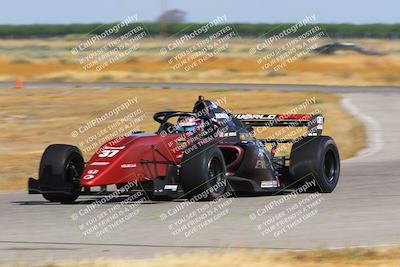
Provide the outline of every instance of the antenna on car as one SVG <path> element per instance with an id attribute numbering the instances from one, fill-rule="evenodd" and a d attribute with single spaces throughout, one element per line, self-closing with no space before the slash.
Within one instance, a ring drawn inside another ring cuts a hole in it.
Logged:
<path id="1" fill-rule="evenodd" d="M 198 99 L 200 101 L 204 100 L 204 96 L 199 96 Z"/>

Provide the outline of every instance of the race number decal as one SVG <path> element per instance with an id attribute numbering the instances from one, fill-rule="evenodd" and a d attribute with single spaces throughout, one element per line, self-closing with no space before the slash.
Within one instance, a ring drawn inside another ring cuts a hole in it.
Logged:
<path id="1" fill-rule="evenodd" d="M 106 157 L 110 158 L 116 155 L 120 150 L 115 149 L 112 149 L 108 150 L 103 150 L 99 155 L 100 158 L 104 158 Z"/>

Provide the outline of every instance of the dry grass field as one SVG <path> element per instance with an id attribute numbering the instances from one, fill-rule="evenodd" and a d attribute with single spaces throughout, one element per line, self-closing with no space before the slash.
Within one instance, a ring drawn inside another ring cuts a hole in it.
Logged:
<path id="1" fill-rule="evenodd" d="M 51 267 L 70 267 L 74 266 L 81 267 L 109 267 L 113 266 L 122 267 L 183 267 L 189 266 L 208 267 L 233 266 L 242 267 L 262 267 L 266 266 L 275 267 L 281 267 L 285 266 L 290 267 L 298 266 L 311 267 L 367 267 L 377 266 L 388 267 L 396 267 L 400 265 L 400 249 L 396 247 L 389 248 L 369 249 L 363 249 L 351 248 L 336 250 L 320 250 L 304 252 L 275 252 L 245 251 L 233 252 L 228 250 L 224 252 L 212 253 L 199 253 L 185 254 L 180 256 L 172 255 L 163 255 L 150 259 L 141 260 L 137 259 L 108 259 L 86 260 L 81 262 L 67 263 L 43 263 L 36 266 Z M 28 265 L 19 264 L 15 266 L 24 267 Z M 3 265 L 5 267 L 10 265 Z"/>
<path id="2" fill-rule="evenodd" d="M 221 105 L 235 113 L 282 113 L 289 112 L 300 105 L 308 99 L 313 99 L 312 103 L 303 109 L 299 109 L 297 113 L 320 112 L 325 115 L 326 121 L 324 134 L 332 136 L 337 142 L 342 158 L 347 158 L 353 155 L 364 146 L 364 132 L 361 124 L 351 116 L 344 111 L 340 105 L 340 97 L 332 94 L 318 93 L 258 91 L 147 89 L 94 89 L 79 88 L 75 89 L 4 89 L 0 91 L 0 160 L 1 164 L 0 183 L 0 189 L 21 189 L 26 187 L 26 181 L 29 176 L 36 177 L 41 154 L 48 145 L 54 143 L 64 143 L 78 145 L 84 152 L 86 160 L 100 146 L 102 139 L 107 139 L 118 136 L 120 132 L 124 133 L 134 130 L 156 131 L 158 124 L 151 118 L 154 112 L 165 110 L 177 110 L 190 111 L 198 95 L 204 95 L 208 98 L 217 101 L 222 101 Z M 136 99 L 137 103 L 132 104 L 117 115 L 112 116 L 91 128 L 85 131 L 85 125 L 92 120 L 126 103 L 130 99 Z M 258 133 L 258 137 L 267 137 L 273 135 L 271 131 Z M 278 138 L 291 137 L 289 133 L 281 132 L 279 136 L 272 136 Z M 134 116 L 123 122 L 132 111 L 142 115 Z M 74 131 L 79 131 L 78 136 L 74 137 L 70 134 Z M 283 147 L 282 154 L 288 154 L 288 148 Z M 134 121 L 133 125 L 127 124 Z"/>
<path id="3" fill-rule="evenodd" d="M 116 62 L 98 72 L 93 68 L 86 70 L 78 61 L 106 44 L 110 41 L 100 41 L 84 52 L 77 55 L 71 54 L 71 49 L 77 46 L 82 40 L 67 39 L 1 40 L 0 45 L 0 81 L 12 81 L 17 78 L 32 81 L 108 81 L 125 82 L 139 81 L 213 82 L 268 83 L 343 85 L 377 85 L 400 86 L 400 40 L 379 40 L 373 39 L 351 40 L 339 40 L 346 42 L 353 42 L 364 49 L 380 52 L 384 54 L 377 56 L 359 54 L 354 52 L 342 52 L 332 55 L 322 55 L 310 53 L 301 57 L 279 71 L 263 70 L 257 62 L 258 55 L 253 56 L 249 54 L 249 49 L 262 40 L 256 39 L 233 39 L 229 41 L 227 49 L 210 58 L 198 67 L 187 71 L 182 69 L 174 70 L 173 64 L 167 63 L 169 59 L 193 45 L 200 40 L 188 42 L 177 51 L 162 55 L 159 50 L 174 41 L 170 39 L 146 39 L 140 41 L 140 47 L 135 51 L 126 55 Z M 270 49 L 274 49 L 282 46 L 291 40 L 282 40 L 275 43 Z M 318 45 L 336 41 L 327 39 L 319 41 Z"/>

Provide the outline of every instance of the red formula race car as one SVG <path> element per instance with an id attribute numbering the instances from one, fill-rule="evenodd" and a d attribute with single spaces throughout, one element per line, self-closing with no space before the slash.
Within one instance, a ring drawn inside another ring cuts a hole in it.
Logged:
<path id="1" fill-rule="evenodd" d="M 195 200 L 210 200 L 218 198 L 226 192 L 232 192 L 236 195 L 249 194 L 255 195 L 276 192 L 280 190 L 296 190 L 302 188 L 306 191 L 332 192 L 338 183 L 340 168 L 340 160 L 337 146 L 331 137 L 322 135 L 324 117 L 319 114 L 238 114 L 234 115 L 209 100 L 199 97 L 191 112 L 169 111 L 154 113 L 154 120 L 161 125 L 156 133 L 135 132 L 130 135 L 113 139 L 101 146 L 88 162 L 85 162 L 80 151 L 76 146 L 61 144 L 50 145 L 44 152 L 40 163 L 38 179 L 29 178 L 28 186 L 30 194 L 42 194 L 45 199 L 54 202 L 74 202 L 80 195 L 89 194 L 109 193 L 111 187 L 127 194 L 141 190 L 151 199 L 164 198 L 186 198 Z M 255 139 L 256 130 L 264 127 L 307 127 L 307 135 L 294 139 Z M 292 143 L 290 158 L 275 156 L 278 143 Z M 272 148 L 267 150 L 266 144 Z"/>

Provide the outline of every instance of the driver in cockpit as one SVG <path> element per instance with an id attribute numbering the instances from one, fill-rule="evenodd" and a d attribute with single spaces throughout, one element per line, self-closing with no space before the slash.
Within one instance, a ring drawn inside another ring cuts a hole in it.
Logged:
<path id="1" fill-rule="evenodd" d="M 196 132 L 201 124 L 201 120 L 194 117 L 180 117 L 177 122 L 176 129 L 177 132 L 180 133 L 185 133 L 189 132 L 192 133 Z"/>

